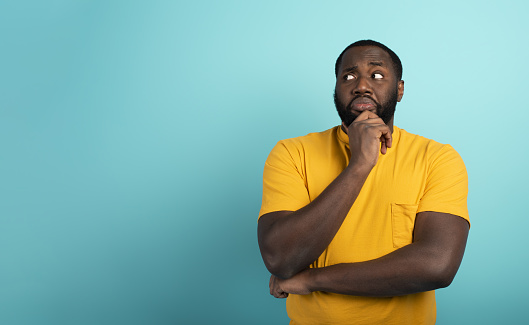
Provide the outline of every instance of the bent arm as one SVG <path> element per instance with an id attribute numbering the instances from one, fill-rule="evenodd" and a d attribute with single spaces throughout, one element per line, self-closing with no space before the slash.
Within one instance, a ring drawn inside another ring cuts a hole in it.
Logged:
<path id="1" fill-rule="evenodd" d="M 466 220 L 458 216 L 435 212 L 422 212 L 417 215 L 413 243 L 403 247 L 389 254 L 374 260 L 356 263 L 339 264 L 327 267 L 307 270 L 301 272 L 288 280 L 272 279 L 271 284 L 271 294 L 277 297 L 286 297 L 288 293 L 299 294 L 307 294 L 314 291 L 323 291 L 349 295 L 382 297 L 403 295 L 432 290 L 448 286 L 453 280 L 461 262 L 465 248 L 468 234 L 469 226 Z"/>
<path id="2" fill-rule="evenodd" d="M 392 140 L 390 128 L 376 114 L 364 110 L 348 128 L 347 132 L 349 139 L 351 158 L 349 164 L 335 180 L 313 201 L 304 207 L 296 211 L 278 211 L 262 215 L 258 224 L 258 240 L 261 253 L 266 266 L 270 272 L 280 278 L 289 278 L 307 267 L 318 258 L 333 239 L 356 199 L 370 172 L 377 162 L 379 150 L 384 155 Z"/>
<path id="3" fill-rule="evenodd" d="M 258 224 L 258 242 L 264 262 L 269 271 L 276 276 L 284 279 L 289 278 L 306 268 L 319 257 L 332 240 L 357 197 L 371 169 L 361 168 L 354 165 L 349 165 L 315 200 L 306 206 L 296 211 L 281 211 L 269 213 L 260 217 Z"/>

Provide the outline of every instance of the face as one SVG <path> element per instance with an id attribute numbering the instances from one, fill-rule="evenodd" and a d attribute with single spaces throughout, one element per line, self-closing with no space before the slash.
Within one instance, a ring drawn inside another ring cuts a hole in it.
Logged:
<path id="1" fill-rule="evenodd" d="M 379 116 L 387 124 L 392 121 L 396 105 L 402 99 L 404 87 L 404 81 L 397 79 L 392 63 L 391 57 L 382 49 L 375 46 L 360 46 L 351 48 L 344 53 L 341 64 L 338 71 L 334 95 L 334 99 L 337 111 L 342 120 L 347 126 L 351 124 L 357 116 L 367 109 Z"/>

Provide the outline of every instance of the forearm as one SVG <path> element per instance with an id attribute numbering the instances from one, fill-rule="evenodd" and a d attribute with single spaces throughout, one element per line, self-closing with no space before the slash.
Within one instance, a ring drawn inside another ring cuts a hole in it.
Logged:
<path id="1" fill-rule="evenodd" d="M 460 264 L 443 263 L 449 259 L 441 253 L 419 245 L 411 244 L 378 259 L 363 262 L 339 264 L 322 268 L 306 270 L 305 279 L 309 291 L 323 291 L 349 295 L 386 297 L 403 295 L 433 290 L 448 286 L 451 282 Z"/>
<path id="2" fill-rule="evenodd" d="M 265 263 L 270 272 L 281 278 L 288 278 L 308 267 L 313 261 L 317 259 L 329 244 L 331 242 L 357 197 L 371 169 L 349 165 L 315 200 L 300 210 L 292 212 L 279 218 L 275 218 L 271 224 L 259 224 L 259 243 Z"/>
<path id="3" fill-rule="evenodd" d="M 469 230 L 469 225 L 467 221 L 459 216 L 443 213 L 427 211 L 417 214 L 414 231 L 414 242 L 377 259 L 363 262 L 338 264 L 321 268 L 307 269 L 286 280 L 278 279 L 272 276 L 270 283 L 270 291 L 275 297 L 283 298 L 291 294 L 308 294 L 315 291 L 322 291 L 349 295 L 382 297 L 403 295 L 432 290 L 448 286 L 455 276 L 463 257 Z"/>

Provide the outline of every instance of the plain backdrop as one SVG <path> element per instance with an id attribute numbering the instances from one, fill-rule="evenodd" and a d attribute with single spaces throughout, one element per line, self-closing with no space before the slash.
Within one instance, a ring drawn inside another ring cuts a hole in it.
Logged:
<path id="1" fill-rule="evenodd" d="M 519 324 L 526 320 L 529 253 L 527 198 L 528 171 L 527 136 L 529 76 L 528 52 L 529 6 L 526 1 L 194 1 L 16 1 L 0 0 L 0 324 L 287 324 L 284 301 L 269 296 L 268 274 L 259 254 L 256 232 L 262 189 L 262 169 L 267 155 L 278 140 L 327 129 L 340 123 L 332 99 L 335 59 L 345 46 L 359 39 L 373 39 L 386 44 L 399 55 L 404 65 L 405 95 L 397 107 L 395 125 L 452 146 L 462 155 L 469 173 L 470 191 L 468 202 L 472 225 L 465 257 L 453 285 L 437 291 L 438 324 Z"/>

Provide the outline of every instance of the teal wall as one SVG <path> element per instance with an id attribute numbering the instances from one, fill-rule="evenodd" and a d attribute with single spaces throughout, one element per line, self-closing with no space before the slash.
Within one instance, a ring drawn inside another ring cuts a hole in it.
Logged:
<path id="1" fill-rule="evenodd" d="M 260 1 L 0 1 L 0 324 L 287 324 L 284 300 L 273 299 L 268 292 L 268 274 L 259 255 L 256 236 L 257 214 L 260 206 L 262 165 L 277 140 L 327 129 L 339 123 L 332 100 L 334 60 L 344 47 L 355 40 L 369 38 L 383 42 L 399 54 L 404 64 L 405 96 L 397 108 L 396 125 L 444 143 L 452 144 L 465 160 L 470 178 L 469 206 L 472 224 L 466 255 L 453 285 L 438 291 L 438 324 L 515 324 L 524 321 L 529 260 L 529 219 L 523 202 L 527 197 L 528 171 L 527 135 L 529 78 L 527 1 L 363 1 Z"/>

